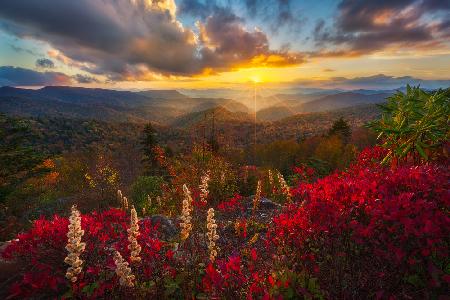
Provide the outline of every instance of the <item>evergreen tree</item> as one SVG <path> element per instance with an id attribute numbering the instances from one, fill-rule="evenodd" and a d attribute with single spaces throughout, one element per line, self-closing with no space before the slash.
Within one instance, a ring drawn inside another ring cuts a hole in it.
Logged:
<path id="1" fill-rule="evenodd" d="M 150 122 L 145 127 L 143 131 L 143 138 L 141 142 L 143 153 L 143 161 L 145 170 L 145 174 L 150 175 L 155 175 L 159 174 L 159 166 L 157 156 L 155 149 L 158 145 L 157 133 Z"/>
<path id="2" fill-rule="evenodd" d="M 216 138 L 215 121 L 215 112 L 213 109 L 212 116 L 212 121 L 211 134 L 210 138 L 208 142 L 209 149 L 214 153 L 217 153 L 219 150 L 219 144 Z"/>
<path id="3" fill-rule="evenodd" d="M 340 118 L 334 122 L 332 126 L 328 132 L 328 135 L 331 136 L 336 135 L 340 137 L 344 143 L 348 143 L 351 136 L 351 128 L 347 121 L 341 117 L 342 118 Z"/>

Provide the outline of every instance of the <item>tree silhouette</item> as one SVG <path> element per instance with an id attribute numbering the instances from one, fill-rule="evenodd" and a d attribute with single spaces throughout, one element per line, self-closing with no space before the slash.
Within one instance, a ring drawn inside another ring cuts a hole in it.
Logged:
<path id="1" fill-rule="evenodd" d="M 341 117 L 339 119 L 334 122 L 332 126 L 328 132 L 328 135 L 331 136 L 336 135 L 340 137 L 345 144 L 348 143 L 351 135 L 351 128 L 347 121 Z"/>
<path id="2" fill-rule="evenodd" d="M 159 175 L 159 165 L 157 155 L 155 149 L 158 145 L 157 133 L 151 123 L 148 123 L 145 127 L 143 131 L 143 137 L 141 143 L 143 152 L 143 156 L 142 163 L 143 161 L 145 171 L 143 172 L 147 175 Z"/>

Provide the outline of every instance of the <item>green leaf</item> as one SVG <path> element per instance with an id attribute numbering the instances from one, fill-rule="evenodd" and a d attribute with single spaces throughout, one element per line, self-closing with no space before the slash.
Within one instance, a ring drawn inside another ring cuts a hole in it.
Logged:
<path id="1" fill-rule="evenodd" d="M 420 155 L 426 160 L 428 160 L 428 156 L 427 155 L 424 151 L 422 147 L 421 147 L 419 143 L 416 142 L 415 146 Z"/>
<path id="2" fill-rule="evenodd" d="M 82 292 L 88 295 L 89 296 L 91 296 L 95 290 L 96 289 L 97 289 L 99 285 L 97 284 L 99 283 L 95 282 L 94 283 L 87 285 L 83 287 Z"/>

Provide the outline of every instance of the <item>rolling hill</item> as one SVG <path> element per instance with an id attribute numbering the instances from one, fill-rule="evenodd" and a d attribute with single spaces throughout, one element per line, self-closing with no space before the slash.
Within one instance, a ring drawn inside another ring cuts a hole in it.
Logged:
<path id="1" fill-rule="evenodd" d="M 196 126 L 200 126 L 207 122 L 209 127 L 212 118 L 214 118 L 215 124 L 220 127 L 222 125 L 228 123 L 249 123 L 253 122 L 252 116 L 246 113 L 242 112 L 233 112 L 222 106 L 216 107 L 201 111 L 192 112 L 177 118 L 172 121 L 171 125 L 175 127 L 184 128 L 191 128 Z"/>
<path id="2" fill-rule="evenodd" d="M 217 122 L 246 122 L 254 118 L 249 109 L 245 104 L 245 99 L 232 100 L 218 97 L 204 98 L 192 98 L 174 90 L 150 90 L 138 92 L 58 86 L 51 86 L 35 90 L 6 87 L 0 88 L 0 112 L 12 115 L 31 117 L 50 116 L 81 119 L 92 119 L 111 122 L 129 122 L 142 123 L 150 121 L 165 125 L 173 125 L 177 127 L 189 127 L 196 123 L 209 110 L 217 112 Z M 315 94 L 279 94 L 271 96 L 257 98 L 257 106 L 262 108 L 257 113 L 257 121 L 262 122 L 274 122 L 301 113 L 330 111 L 362 104 L 380 103 L 391 93 L 387 92 L 379 93 L 370 91 L 357 92 L 339 92 L 332 94 L 320 92 Z"/>
<path id="3" fill-rule="evenodd" d="M 368 104 L 379 103 L 384 102 L 385 98 L 392 94 L 386 93 L 367 94 L 363 94 L 352 92 L 346 92 L 330 95 L 328 95 L 312 101 L 304 103 L 298 106 L 297 111 L 306 112 L 313 112 L 328 111 L 342 108 L 349 107 L 362 104 Z"/>
<path id="4" fill-rule="evenodd" d="M 151 121 L 163 124 L 167 124 L 178 117 L 189 113 L 217 107 L 222 105 L 232 111 L 240 111 L 245 112 L 249 109 L 242 104 L 232 100 L 220 98 L 190 98 L 174 90 L 151 90 L 140 92 L 121 91 L 104 89 L 93 89 L 74 87 L 52 86 L 35 90 L 6 87 L 0 88 L 0 112 L 13 115 L 34 117 L 43 116 L 57 116 L 66 118 L 95 119 L 104 121 L 125 122 L 135 122 L 139 123 Z"/>
<path id="5" fill-rule="evenodd" d="M 359 92 L 339 92 L 335 94 L 323 95 L 314 94 L 308 95 L 299 94 L 283 95 L 278 95 L 276 99 L 284 99 L 271 106 L 267 107 L 258 111 L 257 115 L 259 120 L 264 121 L 274 121 L 278 120 L 301 113 L 318 112 L 333 111 L 333 110 L 365 104 L 374 104 L 384 102 L 386 97 L 390 96 L 393 93 L 386 91 L 382 93 L 374 91 L 363 91 Z"/>

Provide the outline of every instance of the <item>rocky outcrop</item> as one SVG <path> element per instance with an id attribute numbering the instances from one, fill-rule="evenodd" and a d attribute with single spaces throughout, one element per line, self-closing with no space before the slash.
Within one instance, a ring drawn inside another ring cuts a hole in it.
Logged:
<path id="1" fill-rule="evenodd" d="M 179 233 L 179 229 L 174 223 L 171 219 L 163 215 L 152 215 L 154 216 L 147 217 L 142 220 L 149 220 L 153 226 L 157 226 L 158 229 L 160 234 L 160 238 L 164 240 L 170 240 L 174 238 Z"/>

